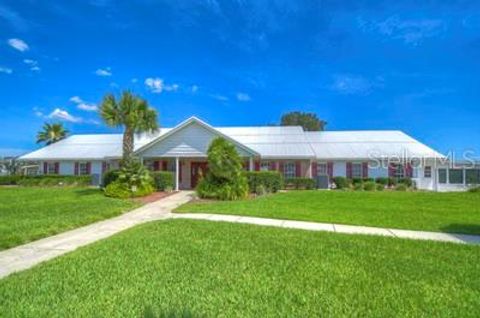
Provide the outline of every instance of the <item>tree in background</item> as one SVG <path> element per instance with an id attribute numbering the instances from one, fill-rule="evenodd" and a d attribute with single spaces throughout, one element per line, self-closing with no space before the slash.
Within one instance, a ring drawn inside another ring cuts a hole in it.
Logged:
<path id="1" fill-rule="evenodd" d="M 124 127 L 123 140 L 123 161 L 128 162 L 133 158 L 134 146 L 134 133 L 153 133 L 159 128 L 157 118 L 157 111 L 149 106 L 147 101 L 135 95 L 128 91 L 124 91 L 117 100 L 113 94 L 109 94 L 104 97 L 99 109 L 100 115 L 107 126 L 114 127 Z"/>
<path id="2" fill-rule="evenodd" d="M 325 130 L 325 126 L 328 125 L 326 121 L 319 119 L 315 113 L 312 113 L 295 111 L 282 115 L 281 120 L 281 126 L 302 126 L 305 131 L 321 131 Z"/>
<path id="3" fill-rule="evenodd" d="M 208 156 L 208 171 L 205 177 L 201 179 L 196 189 L 199 196 L 203 198 L 214 198 L 224 200 L 236 200 L 245 198 L 248 194 L 248 185 L 247 180 L 242 170 L 242 161 L 235 148 L 235 146 L 223 138 L 219 137 L 212 141 L 207 152 Z"/>
<path id="4" fill-rule="evenodd" d="M 54 124 L 45 123 L 42 128 L 42 130 L 38 132 L 37 137 L 37 143 L 45 143 L 45 145 L 49 145 L 59 141 L 67 137 L 67 136 L 69 132 L 63 126 L 63 124 L 59 123 L 52 123 Z"/>

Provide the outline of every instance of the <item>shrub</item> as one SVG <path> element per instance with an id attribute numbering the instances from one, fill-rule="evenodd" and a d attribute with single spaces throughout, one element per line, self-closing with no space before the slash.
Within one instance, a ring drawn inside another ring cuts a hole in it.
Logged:
<path id="1" fill-rule="evenodd" d="M 368 181 L 363 184 L 363 189 L 366 191 L 375 191 L 377 187 L 376 188 L 377 184 L 375 182 L 371 181 Z"/>
<path id="2" fill-rule="evenodd" d="M 25 176 L 21 178 L 16 183 L 21 186 L 42 186 L 46 187 L 53 186 L 87 186 L 91 185 L 92 181 L 92 177 L 90 175 L 80 176 L 53 175 L 52 175 L 44 175 L 40 176 Z"/>
<path id="3" fill-rule="evenodd" d="M 385 186 L 389 184 L 389 179 L 385 177 L 379 177 L 375 179 L 375 182 L 381 185 Z"/>
<path id="4" fill-rule="evenodd" d="M 197 186 L 196 190 L 198 195 L 203 198 L 216 198 L 222 200 L 236 200 L 248 197 L 249 190 L 247 179 L 243 172 L 242 165 L 242 161 L 233 145 L 223 138 L 219 137 L 212 141 L 207 152 L 208 156 L 208 163 L 209 169 L 205 177 L 201 179 Z"/>
<path id="5" fill-rule="evenodd" d="M 115 170 L 110 170 L 104 173 L 103 176 L 103 181 L 102 183 L 103 187 L 106 187 L 111 183 L 117 180 L 119 176 L 120 170 L 118 169 L 113 169 Z"/>
<path id="6" fill-rule="evenodd" d="M 291 178 L 285 179 L 285 188 L 294 189 L 304 189 L 308 190 L 313 189 L 315 188 L 316 184 L 315 180 L 310 178 L 302 178 L 296 177 L 298 178 Z"/>
<path id="7" fill-rule="evenodd" d="M 174 176 L 173 172 L 165 171 L 159 171 L 151 173 L 151 174 L 153 178 L 153 182 L 156 189 L 156 190 L 160 191 L 164 191 L 168 189 L 173 189 L 174 185 Z"/>
<path id="8" fill-rule="evenodd" d="M 474 188 L 470 188 L 469 191 L 469 192 L 474 193 L 480 193 L 480 187 L 472 187 Z"/>
<path id="9" fill-rule="evenodd" d="M 335 183 L 337 189 L 345 189 L 350 187 L 350 184 L 348 179 L 347 178 L 338 176 L 333 178 L 333 182 Z"/>
<path id="10" fill-rule="evenodd" d="M 411 178 L 401 178 L 398 180 L 398 184 L 403 184 L 407 186 L 408 188 L 412 187 L 413 183 Z"/>
<path id="11" fill-rule="evenodd" d="M 244 173 L 247 178 L 247 180 L 250 192 L 259 194 L 258 187 L 263 187 L 263 191 L 267 193 L 274 193 L 283 188 L 284 184 L 282 175 L 276 171 L 250 171 Z"/>
<path id="12" fill-rule="evenodd" d="M 353 189 L 356 191 L 362 191 L 363 189 L 363 183 L 356 183 L 354 184 L 353 185 Z"/>
<path id="13" fill-rule="evenodd" d="M 105 196 L 117 198 L 127 198 L 131 197 L 131 192 L 127 184 L 121 182 L 117 181 L 112 182 L 106 186 L 104 192 Z"/>
<path id="14" fill-rule="evenodd" d="M 396 186 L 397 184 L 397 179 L 392 177 L 389 177 L 388 180 L 388 185 L 389 187 Z"/>
<path id="15" fill-rule="evenodd" d="M 408 189 L 407 185 L 406 185 L 402 183 L 401 183 L 399 184 L 395 187 L 396 192 L 397 191 L 407 191 Z"/>
<path id="16" fill-rule="evenodd" d="M 369 182 L 374 182 L 374 178 L 364 178 L 362 179 L 364 183 Z"/>
<path id="17" fill-rule="evenodd" d="M 352 179 L 352 183 L 353 185 L 357 184 L 361 183 L 359 184 L 363 183 L 363 179 L 361 178 L 352 178 L 351 181 Z"/>
<path id="18" fill-rule="evenodd" d="M 17 185 L 19 180 L 24 176 L 16 175 L 8 175 L 6 176 L 0 176 L 0 185 Z"/>
<path id="19" fill-rule="evenodd" d="M 130 188 L 134 187 L 141 188 L 145 188 L 149 185 L 153 185 L 153 180 L 149 172 L 139 161 L 135 160 L 130 160 L 123 165 L 119 172 L 117 181 L 124 183 Z"/>
<path id="20" fill-rule="evenodd" d="M 384 191 L 385 189 L 385 185 L 378 183 L 376 185 L 376 190 L 379 191 Z"/>

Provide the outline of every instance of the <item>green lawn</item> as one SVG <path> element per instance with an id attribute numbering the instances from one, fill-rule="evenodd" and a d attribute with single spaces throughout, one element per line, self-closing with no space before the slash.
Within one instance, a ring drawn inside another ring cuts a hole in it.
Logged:
<path id="1" fill-rule="evenodd" d="M 105 197 L 100 190 L 87 188 L 11 188 L 1 187 L 0 192 L 0 250 L 8 248 L 84 225 L 115 216 L 135 207 L 139 204 L 132 201 L 114 199 Z"/>
<path id="2" fill-rule="evenodd" d="M 480 305 L 480 280 L 478 276 L 480 247 L 379 237 L 347 235 L 255 226 L 250 225 L 187 220 L 169 220 L 142 225 L 21 273 L 15 274 L 0 281 L 0 312 L 7 317 L 140 317 L 146 308 L 151 308 L 155 313 L 188 312 L 194 316 L 217 317 L 272 317 L 355 316 L 394 317 L 403 316 L 470 317 L 477 316 Z"/>
<path id="3" fill-rule="evenodd" d="M 243 201 L 227 202 L 192 202 L 179 207 L 175 212 L 195 212 L 242 215 L 287 219 L 360 225 L 406 229 L 463 233 L 472 234 L 480 234 L 480 193 L 392 192 L 360 192 L 328 191 L 292 191 Z"/>

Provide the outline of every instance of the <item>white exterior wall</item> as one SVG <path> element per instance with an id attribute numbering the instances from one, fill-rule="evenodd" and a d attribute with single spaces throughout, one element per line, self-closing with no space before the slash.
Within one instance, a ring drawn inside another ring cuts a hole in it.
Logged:
<path id="1" fill-rule="evenodd" d="M 212 140 L 219 136 L 216 134 L 204 127 L 196 123 L 192 123 L 153 145 L 140 153 L 139 154 L 140 156 L 148 158 L 162 157 L 205 157 L 209 146 Z M 242 156 L 248 156 L 251 155 L 241 148 L 240 147 L 236 147 L 238 153 Z"/>

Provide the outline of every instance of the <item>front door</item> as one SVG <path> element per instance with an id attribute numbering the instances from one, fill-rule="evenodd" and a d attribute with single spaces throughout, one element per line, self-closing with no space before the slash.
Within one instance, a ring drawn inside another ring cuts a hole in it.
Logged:
<path id="1" fill-rule="evenodd" d="M 201 177 L 205 175 L 208 170 L 208 166 L 207 162 L 192 162 L 191 165 L 191 188 L 195 188 L 197 184 Z"/>

